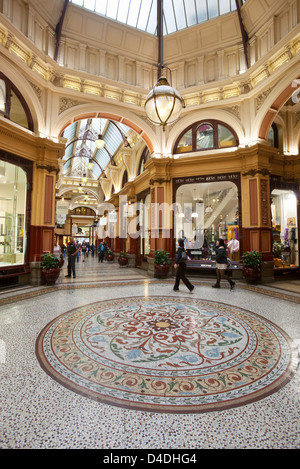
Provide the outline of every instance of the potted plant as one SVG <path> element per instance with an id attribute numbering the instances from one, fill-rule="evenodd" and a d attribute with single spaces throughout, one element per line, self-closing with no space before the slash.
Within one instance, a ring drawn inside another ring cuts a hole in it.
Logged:
<path id="1" fill-rule="evenodd" d="M 243 274 L 245 278 L 249 283 L 253 283 L 255 282 L 260 278 L 261 274 L 262 257 L 262 253 L 254 251 L 247 251 L 242 255 L 243 267 Z"/>
<path id="2" fill-rule="evenodd" d="M 60 271 L 59 263 L 59 259 L 51 253 L 46 253 L 42 255 L 41 269 L 41 276 L 43 280 L 46 284 L 50 284 L 53 285 L 59 277 Z"/>
<path id="3" fill-rule="evenodd" d="M 114 259 L 114 254 L 112 250 L 108 248 L 106 251 L 106 255 L 105 257 L 108 262 L 112 262 Z"/>
<path id="4" fill-rule="evenodd" d="M 125 251 L 121 251 L 118 258 L 118 262 L 120 266 L 124 266 L 128 264 L 128 256 L 126 252 Z"/>
<path id="5" fill-rule="evenodd" d="M 155 273 L 159 276 L 167 276 L 169 269 L 170 261 L 169 256 L 169 252 L 165 250 L 156 250 L 154 253 L 154 263 Z"/>

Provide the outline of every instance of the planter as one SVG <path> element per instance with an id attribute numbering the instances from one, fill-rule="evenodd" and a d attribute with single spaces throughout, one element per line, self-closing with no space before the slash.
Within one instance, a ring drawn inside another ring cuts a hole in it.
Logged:
<path id="1" fill-rule="evenodd" d="M 54 285 L 58 278 L 60 274 L 60 268 L 58 267 L 53 267 L 55 268 L 43 269 L 41 271 L 41 277 L 44 282 L 49 285 Z"/>
<path id="2" fill-rule="evenodd" d="M 255 269 L 250 267 L 243 267 L 243 275 L 245 279 L 248 283 L 255 283 L 259 280 L 261 276 L 261 272 L 259 269 Z"/>
<path id="3" fill-rule="evenodd" d="M 155 276 L 162 278 L 163 277 L 167 277 L 169 272 L 169 265 L 167 264 L 154 264 L 155 274 Z"/>
<path id="4" fill-rule="evenodd" d="M 106 255 L 106 259 L 108 262 L 112 262 L 114 259 L 114 254 L 108 254 Z"/>
<path id="5" fill-rule="evenodd" d="M 59 260 L 59 268 L 62 268 L 64 264 L 64 260 L 65 259 L 61 258 Z"/>
<path id="6" fill-rule="evenodd" d="M 126 257 L 118 257 L 118 262 L 120 266 L 126 266 L 128 263 L 128 258 Z"/>

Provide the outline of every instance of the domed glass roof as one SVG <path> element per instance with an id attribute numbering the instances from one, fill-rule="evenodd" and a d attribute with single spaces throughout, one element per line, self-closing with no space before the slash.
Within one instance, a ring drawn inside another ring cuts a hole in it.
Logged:
<path id="1" fill-rule="evenodd" d="M 236 10 L 236 0 L 163 0 L 163 17 L 164 35 L 172 33 L 209 20 Z M 152 34 L 157 34 L 157 0 L 69 0 L 74 4 L 99 14 L 149 33 Z M 246 0 L 241 0 L 241 4 L 244 4 Z"/>

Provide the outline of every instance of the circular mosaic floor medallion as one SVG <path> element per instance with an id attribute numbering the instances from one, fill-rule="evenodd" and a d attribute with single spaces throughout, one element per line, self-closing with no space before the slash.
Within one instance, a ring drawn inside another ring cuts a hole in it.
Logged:
<path id="1" fill-rule="evenodd" d="M 292 378 L 296 365 L 296 359 L 288 335 L 271 322 L 253 313 L 240 308 L 216 302 L 191 298 L 149 297 L 132 297 L 100 302 L 77 308 L 58 317 L 45 327 L 37 339 L 36 352 L 40 364 L 49 375 L 63 385 L 75 392 L 104 403 L 128 408 L 155 412 L 196 413 L 226 409 L 246 404 L 262 398 L 278 390 Z"/>

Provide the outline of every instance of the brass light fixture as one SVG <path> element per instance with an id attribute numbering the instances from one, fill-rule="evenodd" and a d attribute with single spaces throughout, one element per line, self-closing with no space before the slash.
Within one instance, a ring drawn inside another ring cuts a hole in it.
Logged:
<path id="1" fill-rule="evenodd" d="M 164 130 L 166 125 L 169 125 L 177 121 L 184 106 L 184 101 L 178 92 L 173 88 L 169 84 L 165 76 L 161 76 L 158 81 L 145 100 L 145 109 L 148 119 L 153 123 L 157 125 L 161 125 Z"/>
<path id="2" fill-rule="evenodd" d="M 94 164 L 92 160 L 93 159 L 89 159 L 89 161 L 87 165 L 88 169 L 91 169 L 89 170 L 93 169 Z"/>
<path id="3" fill-rule="evenodd" d="M 101 149 L 104 148 L 105 144 L 101 130 L 101 118 L 100 120 L 100 133 L 98 135 L 98 139 L 95 140 L 95 144 L 97 149 Z"/>
<path id="4" fill-rule="evenodd" d="M 101 133 L 100 135 L 99 133 L 97 141 L 96 139 L 95 142 L 97 149 L 101 149 L 104 148 L 105 144 L 105 140 L 104 142 L 103 137 Z"/>

